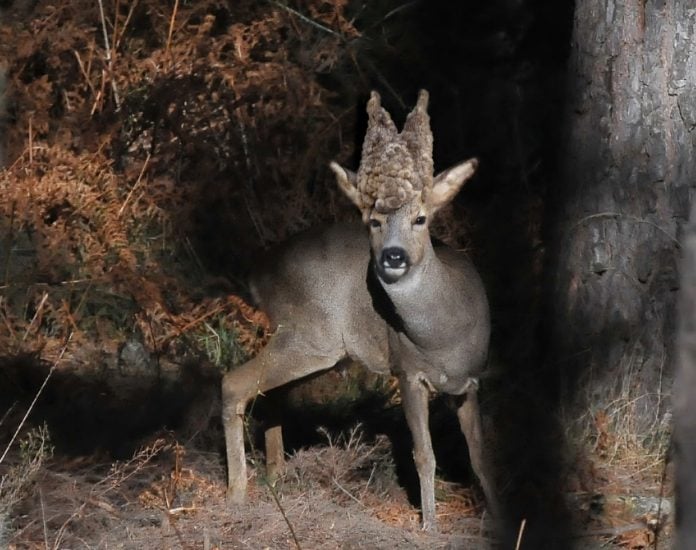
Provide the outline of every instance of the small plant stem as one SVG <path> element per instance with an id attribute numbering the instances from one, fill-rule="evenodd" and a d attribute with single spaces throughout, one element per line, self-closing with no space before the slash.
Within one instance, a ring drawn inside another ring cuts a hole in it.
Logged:
<path id="1" fill-rule="evenodd" d="M 136 188 L 138 188 L 141 181 L 148 166 L 151 157 L 151 153 L 148 153 L 146 158 L 141 169 L 137 179 L 133 186 L 130 190 L 125 199 L 119 210 L 117 217 L 121 217 L 128 203 Z"/>
<path id="2" fill-rule="evenodd" d="M 269 491 L 284 520 L 288 527 L 296 548 L 298 550 L 302 550 L 300 543 L 293 526 L 290 520 L 287 516 L 284 508 L 281 503 L 274 486 L 270 483 L 265 476 L 262 478 L 264 484 Z M 253 442 L 253 440 L 250 435 L 248 424 L 245 420 L 244 425 L 245 436 L 249 442 Z M 252 409 L 260 392 L 253 400 L 251 405 Z M 253 451 L 253 443 L 252 444 L 252 453 Z"/>
<path id="3" fill-rule="evenodd" d="M 8 233 L 6 239 L 6 252 L 7 254 L 4 269 L 4 285 L 8 285 L 12 253 L 12 244 L 14 236 L 14 224 L 16 208 L 16 201 L 13 201 L 12 204 L 10 216 L 10 224 Z"/>
<path id="4" fill-rule="evenodd" d="M 130 21 L 135 10 L 138 5 L 138 0 L 131 3 L 126 19 L 118 35 L 114 35 L 113 48 L 116 52 L 119 49 L 120 43 L 124 35 Z M 116 13 L 116 17 L 118 17 L 118 13 Z"/>

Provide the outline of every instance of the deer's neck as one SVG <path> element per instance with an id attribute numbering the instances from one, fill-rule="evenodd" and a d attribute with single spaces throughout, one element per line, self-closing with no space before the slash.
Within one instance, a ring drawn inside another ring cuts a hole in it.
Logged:
<path id="1" fill-rule="evenodd" d="M 393 304 L 395 310 L 402 322 L 404 332 L 416 343 L 425 347 L 432 345 L 437 345 L 444 335 L 445 327 L 449 324 L 447 319 L 450 308 L 446 304 L 453 299 L 452 294 L 453 289 L 447 269 L 437 257 L 431 244 L 429 245 L 421 263 L 413 268 L 400 280 L 389 285 L 380 280 L 381 285 Z"/>

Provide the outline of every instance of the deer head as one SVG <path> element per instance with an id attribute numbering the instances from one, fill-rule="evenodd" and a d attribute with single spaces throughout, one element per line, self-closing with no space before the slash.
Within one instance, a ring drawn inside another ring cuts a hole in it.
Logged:
<path id="1" fill-rule="evenodd" d="M 387 284 L 395 283 L 419 266 L 431 247 L 428 227 L 432 216 L 443 206 L 450 202 L 464 184 L 474 173 L 478 164 L 477 159 L 470 159 L 433 176 L 433 139 L 427 112 L 428 92 L 421 89 L 416 106 L 407 118 L 400 134 L 389 114 L 381 105 L 379 93 L 373 91 L 367 105 L 368 127 L 363 145 L 361 161 L 357 174 L 332 161 L 330 167 L 335 173 L 340 188 L 361 211 L 363 220 L 369 227 L 371 248 L 378 275 Z"/>

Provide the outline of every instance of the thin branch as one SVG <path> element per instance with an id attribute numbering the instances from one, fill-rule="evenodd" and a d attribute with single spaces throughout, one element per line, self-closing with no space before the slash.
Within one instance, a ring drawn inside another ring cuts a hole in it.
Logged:
<path id="1" fill-rule="evenodd" d="M 386 14 L 380 19 L 362 29 L 364 35 L 369 31 L 385 23 L 386 20 L 396 15 L 401 12 L 411 8 L 421 3 L 421 0 L 413 0 L 405 3 L 393 9 Z"/>
<path id="2" fill-rule="evenodd" d="M 28 125 L 28 135 L 29 157 L 29 165 L 33 168 L 33 114 L 29 116 Z"/>
<path id="3" fill-rule="evenodd" d="M 322 31 L 332 35 L 339 38 L 343 41 L 344 37 L 332 29 L 310 18 L 298 11 L 277 0 L 269 0 L 270 3 L 275 5 L 280 8 L 285 10 L 301 19 L 301 20 Z"/>
<path id="4" fill-rule="evenodd" d="M 118 23 L 120 7 L 120 0 L 115 0 L 114 13 L 113 29 L 111 43 L 114 47 L 114 51 L 116 51 L 117 38 L 118 34 Z"/>
<path id="5" fill-rule="evenodd" d="M 14 238 L 14 223 L 16 211 L 16 200 L 13 200 L 12 203 L 9 222 L 9 230 L 6 236 L 6 247 L 7 254 L 4 269 L 4 285 L 8 285 L 12 253 L 13 251 L 12 242 Z"/>
<path id="6" fill-rule="evenodd" d="M 79 53 L 75 50 L 72 50 L 75 56 L 79 67 L 82 74 L 90 90 L 95 97 L 97 92 L 93 84 L 90 79 L 88 72 L 85 68 Z"/>
<path id="7" fill-rule="evenodd" d="M 263 479 L 263 483 L 268 489 L 290 532 L 297 550 L 302 550 L 300 543 L 293 526 L 285 511 L 274 487 L 264 475 Z M 251 414 L 254 406 L 259 395 L 263 395 L 258 389 L 256 396 L 253 398 L 248 415 L 245 416 L 243 425 L 246 438 L 251 444 L 253 453 L 253 441 L 254 441 L 249 432 L 248 422 L 246 420 Z"/>
<path id="8" fill-rule="evenodd" d="M 386 20 L 400 12 L 410 8 L 420 3 L 420 0 L 412 0 L 414 1 L 407 2 L 395 8 L 390 11 L 382 18 L 382 22 Z"/>
<path id="9" fill-rule="evenodd" d="M 44 293 L 34 315 L 31 320 L 25 331 L 24 335 L 22 339 L 22 343 L 25 342 L 30 330 L 32 329 L 34 323 L 42 311 L 46 301 L 48 297 L 48 292 L 44 292 Z"/>
<path id="10" fill-rule="evenodd" d="M 332 477 L 332 481 L 336 486 L 339 489 L 350 498 L 364 508 L 366 508 L 365 504 L 362 502 L 356 497 L 346 489 L 337 481 L 335 477 Z"/>
<path id="11" fill-rule="evenodd" d="M 14 409 L 17 404 L 16 400 L 3 415 L 0 419 L 0 426 L 2 426 L 2 425 L 9 416 Z"/>
<path id="12" fill-rule="evenodd" d="M 73 334 L 72 331 L 68 336 L 64 344 L 58 357 L 51 367 L 25 414 L 6 447 L 5 450 L 0 458 L 0 464 L 2 464 L 22 428 L 47 384 L 49 379 L 59 363 L 62 359 L 67 348 L 72 338 Z"/>
<path id="13" fill-rule="evenodd" d="M 48 539 L 48 530 L 44 504 L 43 491 L 39 488 L 39 493 L 41 508 L 41 516 L 43 528 L 44 540 L 45 548 L 47 549 L 49 548 Z"/>
<path id="14" fill-rule="evenodd" d="M 118 111 L 121 105 L 119 93 L 113 75 L 113 61 L 109 39 L 107 30 L 103 4 L 102 0 L 98 0 L 104 41 L 107 65 L 109 70 L 109 78 L 114 96 L 114 100 L 116 105 L 116 110 Z"/>
<path id="15" fill-rule="evenodd" d="M 126 206 L 135 190 L 139 185 L 148 166 L 151 157 L 151 153 L 148 153 L 142 168 L 135 183 L 129 192 L 119 210 L 117 217 L 120 218 L 125 210 Z"/>
<path id="16" fill-rule="evenodd" d="M 370 70 L 375 74 L 377 78 L 382 84 L 389 93 L 395 98 L 399 105 L 401 109 L 407 109 L 407 105 L 402 98 L 390 83 L 387 79 L 378 69 L 373 63 L 368 60 L 366 62 Z"/>
<path id="17" fill-rule="evenodd" d="M 292 524 L 287 516 L 285 511 L 278 497 L 274 487 L 270 483 L 266 483 L 267 487 L 272 496 L 273 499 L 279 510 L 289 529 L 297 550 L 301 550 L 301 546 L 294 529 Z"/>
<path id="18" fill-rule="evenodd" d="M 655 223 L 651 221 L 631 215 L 617 212 L 601 212 L 586 216 L 573 225 L 570 230 L 572 230 L 593 219 L 604 218 L 613 218 L 617 220 L 625 220 L 650 225 L 662 233 L 675 244 L 677 248 L 681 248 L 679 241 L 666 230 Z"/>
<path id="19" fill-rule="evenodd" d="M 170 21 L 166 46 L 165 53 L 166 58 L 170 58 L 170 52 L 171 42 L 173 34 L 176 17 L 178 12 L 179 0 L 175 0 L 173 11 L 171 16 Z"/>
<path id="20" fill-rule="evenodd" d="M 120 32 L 117 38 L 114 39 L 114 50 L 116 51 L 119 49 L 121 40 L 125 34 L 126 30 L 134 12 L 138 4 L 138 0 L 131 3 L 126 19 Z"/>
<path id="21" fill-rule="evenodd" d="M 526 519 L 522 519 L 518 533 L 518 535 L 516 543 L 515 550 L 519 550 L 520 549 L 523 536 L 526 524 Z"/>

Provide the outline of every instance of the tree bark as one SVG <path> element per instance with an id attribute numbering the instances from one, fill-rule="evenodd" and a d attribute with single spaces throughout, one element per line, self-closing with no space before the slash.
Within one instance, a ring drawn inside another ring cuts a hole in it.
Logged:
<path id="1" fill-rule="evenodd" d="M 694 144 L 696 121 L 696 14 L 692 0 L 649 1 L 584 0 L 576 3 L 565 118 L 566 133 L 561 148 L 561 179 L 555 191 L 555 219 L 551 227 L 550 272 L 553 278 L 549 316 L 555 367 L 559 368 L 564 386 L 563 398 L 609 411 L 612 403 L 620 405 L 622 420 L 638 434 L 667 432 L 675 333 L 674 311 L 678 286 L 679 232 L 687 217 L 696 164 Z"/>
<path id="2" fill-rule="evenodd" d="M 684 256 L 682 267 L 679 315 L 679 347 L 675 391 L 675 417 L 674 448 L 677 467 L 676 475 L 677 539 L 675 547 L 679 550 L 685 550 L 696 547 L 696 223 L 696 212 L 692 212 L 691 221 L 684 237 Z"/>

